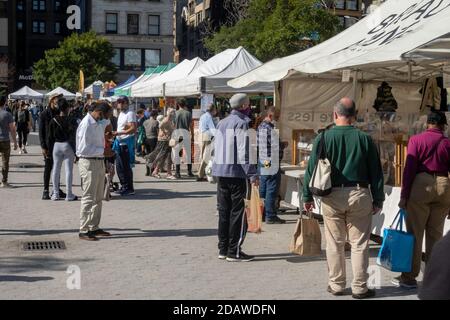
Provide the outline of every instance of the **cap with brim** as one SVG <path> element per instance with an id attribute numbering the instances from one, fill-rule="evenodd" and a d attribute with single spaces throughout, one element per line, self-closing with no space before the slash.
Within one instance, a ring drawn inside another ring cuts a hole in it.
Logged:
<path id="1" fill-rule="evenodd" d="M 431 124 L 442 125 L 448 125 L 447 119 L 445 113 L 444 113 L 440 111 L 432 111 L 429 115 L 428 113 L 427 122 L 427 123 Z"/>
<path id="2" fill-rule="evenodd" d="M 53 99 L 63 97 L 63 94 L 59 93 L 54 93 L 56 94 L 52 94 L 49 99 L 49 101 L 52 101 Z"/>
<path id="3" fill-rule="evenodd" d="M 124 102 L 129 103 L 129 100 L 127 96 L 119 96 L 119 98 L 117 100 L 118 103 L 120 103 Z"/>

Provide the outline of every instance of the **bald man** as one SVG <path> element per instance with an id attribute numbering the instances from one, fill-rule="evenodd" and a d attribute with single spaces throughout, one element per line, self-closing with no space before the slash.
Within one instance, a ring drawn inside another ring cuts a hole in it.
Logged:
<path id="1" fill-rule="evenodd" d="M 320 134 L 314 142 L 311 155 L 305 175 L 303 195 L 306 211 L 311 211 L 314 207 L 313 197 L 309 187 L 310 180 L 317 161 L 318 145 L 324 134 L 326 156 L 330 162 L 332 169 L 331 173 L 332 193 L 321 198 L 321 207 L 325 225 L 326 249 L 329 274 L 329 283 L 327 291 L 336 296 L 343 295 L 346 285 L 345 258 L 345 244 L 347 236 L 351 247 L 351 257 L 353 273 L 352 296 L 356 299 L 363 299 L 375 296 L 375 291 L 367 288 L 369 256 L 369 240 L 371 232 L 372 215 L 380 212 L 384 201 L 384 187 L 383 174 L 378 151 L 370 136 L 356 128 L 352 125 L 356 118 L 356 105 L 350 98 L 343 98 L 334 107 L 334 126 Z"/>

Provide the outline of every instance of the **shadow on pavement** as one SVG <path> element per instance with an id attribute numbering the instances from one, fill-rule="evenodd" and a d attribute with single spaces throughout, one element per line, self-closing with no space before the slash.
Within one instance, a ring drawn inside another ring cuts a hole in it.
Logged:
<path id="1" fill-rule="evenodd" d="M 376 297 L 374 298 L 386 298 L 393 297 L 417 295 L 419 290 L 415 289 L 406 289 L 393 286 L 385 286 L 378 289 L 374 289 L 376 290 Z"/>
<path id="2" fill-rule="evenodd" d="M 181 229 L 179 230 L 143 230 L 139 233 L 113 234 L 113 233 L 111 237 L 106 238 L 102 238 L 102 240 L 113 239 L 136 238 L 155 237 L 177 237 L 181 236 L 190 237 L 202 237 L 217 236 L 217 229 Z M 113 229 L 104 229 L 110 231 Z"/>
<path id="3" fill-rule="evenodd" d="M 30 282 L 47 281 L 55 279 L 52 277 L 34 277 L 24 276 L 4 275 L 0 275 L 0 282 Z"/>
<path id="4" fill-rule="evenodd" d="M 79 233 L 79 229 L 73 229 L 51 230 L 20 230 L 4 229 L 0 229 L 0 236 L 7 235 L 23 235 L 32 236 L 53 235 L 67 233 L 72 233 L 77 235 Z M 127 229 L 109 228 L 108 231 L 137 231 L 141 229 Z"/>
<path id="5" fill-rule="evenodd" d="M 163 189 L 157 189 L 151 188 L 149 189 L 137 189 L 135 195 L 130 196 L 118 197 L 118 199 L 123 200 L 161 200 L 174 199 L 197 198 L 201 198 L 212 197 L 218 193 L 214 191 L 206 191 L 178 192 L 174 192 Z"/>
<path id="6" fill-rule="evenodd" d="M 0 257 L 0 271 L 3 273 L 9 273 L 14 274 L 27 272 L 34 271 L 63 271 L 67 270 L 68 266 L 72 265 L 76 265 L 82 263 L 94 261 L 94 259 L 63 259 L 52 256 L 44 255 L 35 256 L 19 257 Z"/>

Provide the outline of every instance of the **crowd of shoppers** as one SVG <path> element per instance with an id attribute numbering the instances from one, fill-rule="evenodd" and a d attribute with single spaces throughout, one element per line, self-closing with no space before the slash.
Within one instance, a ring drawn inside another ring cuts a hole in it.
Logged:
<path id="1" fill-rule="evenodd" d="M 86 104 L 79 103 L 71 104 L 60 95 L 50 97 L 48 106 L 42 111 L 35 105 L 20 102 L 7 109 L 6 98 L 0 98 L 0 154 L 2 158 L 2 188 L 9 188 L 8 175 L 12 139 L 14 149 L 26 154 L 27 134 L 38 126 L 41 147 L 45 162 L 43 199 L 74 201 L 79 198 L 72 192 L 73 166 L 77 162 L 81 180 L 80 239 L 92 241 L 111 234 L 100 228 L 105 188 L 114 189 L 112 178 L 116 171 L 120 183 L 119 196 L 132 196 L 135 192 L 133 181 L 133 170 L 136 154 L 141 152 L 146 161 L 146 175 L 161 179 L 161 172 L 167 172 L 167 180 L 181 179 L 181 157 L 186 160 L 188 177 L 193 177 L 191 159 L 192 114 L 184 99 L 177 100 L 177 108 L 168 108 L 163 116 L 156 110 L 146 110 L 144 105 L 136 112 L 130 109 L 129 97 L 121 96 L 117 101 L 116 110 L 107 102 L 89 100 Z M 372 216 L 381 212 L 385 198 L 383 173 L 377 148 L 369 135 L 354 127 L 357 113 L 356 102 L 344 97 L 333 107 L 334 124 L 321 131 L 314 142 L 303 184 L 304 211 L 310 212 L 316 208 L 310 183 L 319 155 L 318 149 L 322 148 L 331 168 L 331 193 L 321 197 L 321 209 L 324 221 L 328 270 L 328 292 L 336 296 L 343 295 L 346 287 L 345 246 L 350 243 L 353 280 L 351 285 L 352 295 L 356 300 L 375 297 L 375 290 L 368 287 L 369 241 L 372 228 Z M 277 216 L 277 201 L 280 185 L 280 165 L 287 142 L 282 142 L 275 124 L 280 114 L 274 107 L 267 108 L 257 120 L 251 120 L 250 102 L 247 94 L 236 94 L 228 100 L 232 111 L 220 121 L 216 120 L 217 108 L 211 103 L 199 120 L 199 137 L 201 149 L 197 181 L 205 181 L 205 166 L 213 159 L 212 174 L 217 180 L 218 238 L 218 258 L 231 262 L 249 262 L 255 258 L 243 252 L 242 248 L 247 230 L 245 199 L 249 199 L 251 186 L 257 186 L 264 201 L 264 221 L 268 224 L 282 224 L 286 222 Z M 450 141 L 444 134 L 448 126 L 445 114 L 434 110 L 428 115 L 426 132 L 410 138 L 399 207 L 407 210 L 406 221 L 407 230 L 415 236 L 412 270 L 391 280 L 395 285 L 409 289 L 416 288 L 422 256 L 422 245 L 424 234 L 426 242 L 425 259 L 426 265 L 424 281 L 420 294 L 422 299 L 450 297 L 433 275 L 440 272 L 445 282 L 448 257 L 448 235 L 442 240 L 445 218 L 450 216 Z M 64 161 L 66 177 L 66 194 L 60 188 L 61 166 Z M 249 131 L 252 126 L 257 128 L 256 143 L 252 143 Z M 142 143 L 137 146 L 136 135 L 139 130 L 144 136 Z M 256 163 L 251 162 L 253 151 L 257 156 Z M 105 183 L 107 175 L 112 179 Z M 50 179 L 53 187 L 50 193 Z M 39 114 L 39 122 L 34 118 Z"/>

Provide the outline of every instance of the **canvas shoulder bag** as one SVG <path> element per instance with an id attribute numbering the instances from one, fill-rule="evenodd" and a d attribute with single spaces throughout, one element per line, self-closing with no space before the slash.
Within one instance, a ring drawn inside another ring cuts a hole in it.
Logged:
<path id="1" fill-rule="evenodd" d="M 317 152 L 317 159 L 315 165 L 309 184 L 309 188 L 312 194 L 320 197 L 328 195 L 332 192 L 331 171 L 331 164 L 326 155 L 325 136 L 325 131 L 324 131 L 318 145 Z"/>

